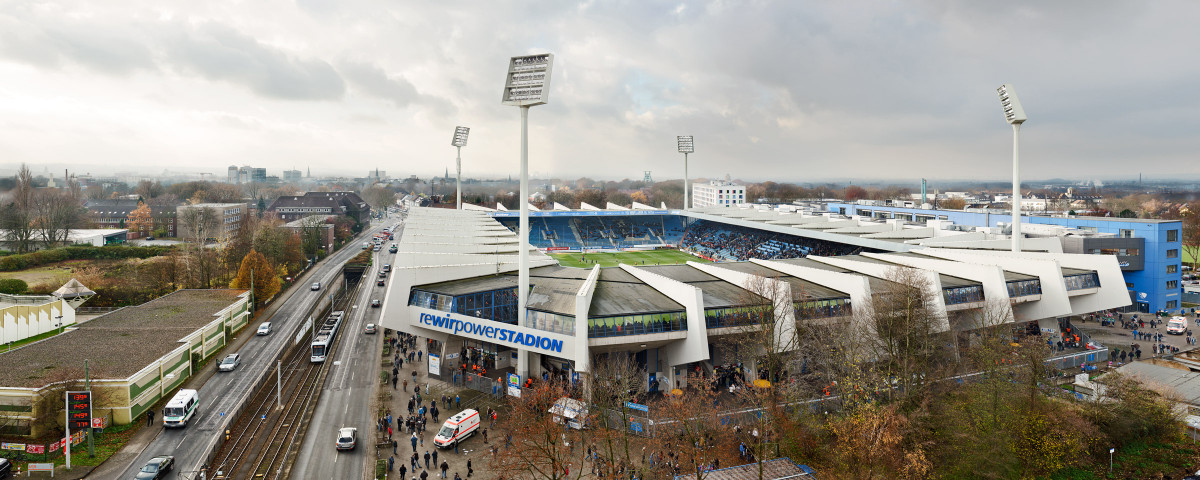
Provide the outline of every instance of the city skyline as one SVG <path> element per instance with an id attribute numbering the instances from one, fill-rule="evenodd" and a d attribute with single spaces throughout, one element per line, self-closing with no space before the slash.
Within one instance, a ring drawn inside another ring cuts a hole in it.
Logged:
<path id="1" fill-rule="evenodd" d="M 638 178 L 644 169 L 663 179 L 683 176 L 674 136 L 695 135 L 692 176 L 811 182 L 841 179 L 1004 179 L 1010 169 L 1011 135 L 993 90 L 1002 83 L 1014 84 L 1031 118 L 1022 131 L 1023 175 L 1029 178 L 1106 179 L 1200 177 L 1200 163 L 1192 160 L 1199 102 L 1187 87 L 1198 67 L 1180 60 L 1199 38 L 1188 23 L 1200 7 L 1191 3 L 1010 5 L 879 4 L 868 10 L 849 5 L 772 2 L 756 4 L 553 4 L 540 9 L 508 3 L 460 6 L 373 2 L 317 2 L 159 5 L 147 2 L 11 4 L 0 7 L 0 119 L 0 148 L 7 170 L 24 161 L 38 171 L 115 172 L 205 171 L 220 180 L 229 164 L 267 168 L 272 176 L 294 167 L 318 175 L 362 175 L 376 167 L 398 176 L 438 176 L 455 161 L 449 140 L 456 125 L 472 127 L 471 142 L 462 152 L 464 178 L 502 178 L 517 170 L 518 112 L 499 103 L 508 57 L 542 51 L 556 54 L 550 102 L 530 115 L 530 169 L 539 177 Z"/>

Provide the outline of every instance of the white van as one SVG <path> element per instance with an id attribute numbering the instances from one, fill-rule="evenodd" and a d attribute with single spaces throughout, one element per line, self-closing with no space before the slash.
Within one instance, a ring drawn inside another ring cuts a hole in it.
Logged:
<path id="1" fill-rule="evenodd" d="M 182 389 L 170 400 L 164 408 L 162 414 L 163 427 L 186 427 L 189 421 L 195 414 L 198 410 L 198 403 L 199 399 L 197 390 L 191 389 Z"/>
<path id="2" fill-rule="evenodd" d="M 1187 331 L 1187 318 L 1180 316 L 1176 316 L 1169 319 L 1167 327 L 1167 334 L 1182 335 Z"/>
<path id="3" fill-rule="evenodd" d="M 552 419 L 557 423 L 566 425 L 575 429 L 582 429 L 586 427 L 586 420 L 588 412 L 588 408 L 586 404 L 581 401 L 567 397 L 562 397 L 556 401 L 548 411 L 553 415 Z"/>
<path id="4" fill-rule="evenodd" d="M 450 448 L 477 432 L 480 424 L 480 415 L 475 409 L 467 409 L 447 419 L 443 426 L 434 438 L 434 443 L 437 448 Z"/>

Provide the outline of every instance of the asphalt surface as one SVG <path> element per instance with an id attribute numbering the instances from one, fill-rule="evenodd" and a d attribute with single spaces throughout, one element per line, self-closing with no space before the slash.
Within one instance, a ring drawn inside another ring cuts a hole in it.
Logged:
<path id="1" fill-rule="evenodd" d="M 403 230 L 402 223 L 394 233 L 395 240 L 385 241 L 381 250 L 375 253 L 375 260 L 362 279 L 366 283 L 353 300 L 340 343 L 335 348 L 321 396 L 310 423 L 299 455 L 291 472 L 292 479 L 327 479 L 346 480 L 374 478 L 373 452 L 378 441 L 372 402 L 380 376 L 381 358 L 378 353 L 382 347 L 382 329 L 376 334 L 364 334 L 366 323 L 379 324 L 380 308 L 369 307 L 372 298 L 383 301 L 387 286 L 377 286 L 378 273 L 383 264 L 394 264 L 395 255 L 388 252 L 387 247 L 393 242 L 398 242 Z M 333 446 L 338 430 L 343 427 L 357 427 L 359 434 L 357 447 L 353 450 L 339 452 Z M 388 219 L 381 226 L 388 226 L 399 221 Z M 391 280 L 389 275 L 385 279 L 385 285 Z"/>
<path id="2" fill-rule="evenodd" d="M 319 301 L 328 298 L 328 287 L 341 272 L 343 264 L 362 250 L 354 247 L 358 241 L 349 241 L 346 246 L 318 265 L 305 284 L 301 284 L 287 297 L 270 318 L 263 320 L 272 322 L 272 334 L 249 339 L 241 349 L 242 363 L 236 371 L 216 374 L 199 389 L 200 405 L 197 413 L 187 427 L 179 429 L 162 429 L 118 478 L 132 478 L 150 458 L 160 455 L 175 455 L 176 466 L 169 478 L 199 479 L 198 471 L 230 421 L 232 413 L 247 399 L 258 380 L 274 369 L 274 360 L 286 345 L 293 340 L 299 327 L 307 318 L 304 314 Z M 206 368 L 214 368 L 219 359 L 233 351 L 224 351 L 217 354 Z M 253 335 L 259 324 L 250 324 L 238 336 Z M 311 291 L 306 285 L 319 280 L 324 287 L 319 291 Z M 161 416 L 156 412 L 155 420 L 161 425 Z"/>

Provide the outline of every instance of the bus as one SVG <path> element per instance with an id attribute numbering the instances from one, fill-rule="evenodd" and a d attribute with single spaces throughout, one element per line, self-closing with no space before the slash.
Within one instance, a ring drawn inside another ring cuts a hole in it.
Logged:
<path id="1" fill-rule="evenodd" d="M 181 389 L 165 406 L 162 413 L 163 427 L 186 427 L 189 421 L 196 413 L 198 409 L 199 398 L 197 390 L 189 389 Z"/>

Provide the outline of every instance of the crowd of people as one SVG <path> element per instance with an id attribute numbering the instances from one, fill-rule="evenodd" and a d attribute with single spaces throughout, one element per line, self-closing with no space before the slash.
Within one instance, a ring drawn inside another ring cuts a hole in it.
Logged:
<path id="1" fill-rule="evenodd" d="M 808 255 L 833 256 L 852 254 L 858 248 L 853 246 L 777 233 L 767 232 L 749 228 L 699 220 L 689 225 L 680 244 L 681 249 L 689 250 L 719 261 L 744 261 L 752 258 L 775 259 L 801 258 Z M 760 248 L 770 244 L 772 248 Z"/>

